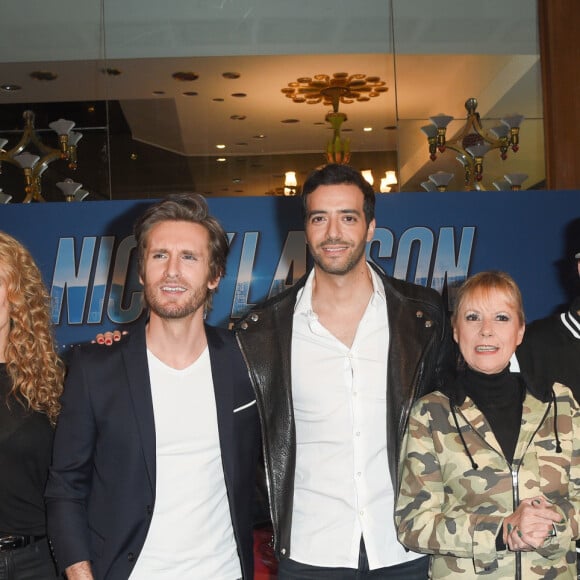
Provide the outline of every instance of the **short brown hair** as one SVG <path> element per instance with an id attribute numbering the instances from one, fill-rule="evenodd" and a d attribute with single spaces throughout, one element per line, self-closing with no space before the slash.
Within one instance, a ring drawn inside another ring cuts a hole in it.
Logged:
<path id="1" fill-rule="evenodd" d="M 134 225 L 134 232 L 138 254 L 138 271 L 142 278 L 144 273 L 144 257 L 150 230 L 158 223 L 169 221 L 182 221 L 201 225 L 207 230 L 209 237 L 209 268 L 211 281 L 225 276 L 227 256 L 229 251 L 229 246 L 226 232 L 216 218 L 210 215 L 208 206 L 204 197 L 199 194 L 172 194 L 163 200 L 149 207 Z M 206 311 L 210 310 L 214 290 L 209 290 L 206 297 L 205 306 Z"/>

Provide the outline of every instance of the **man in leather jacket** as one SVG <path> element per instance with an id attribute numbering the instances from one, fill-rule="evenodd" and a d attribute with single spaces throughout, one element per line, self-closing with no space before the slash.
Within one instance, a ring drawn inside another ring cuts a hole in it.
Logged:
<path id="1" fill-rule="evenodd" d="M 357 171 L 346 165 L 329 164 L 310 174 L 302 191 L 306 238 L 315 266 L 295 286 L 263 303 L 238 323 L 235 330 L 255 388 L 262 425 L 264 458 L 280 580 L 315 578 L 366 578 L 365 572 L 382 579 L 426 579 L 428 559 L 407 551 L 396 541 L 393 512 L 398 486 L 399 449 L 413 401 L 439 386 L 455 368 L 447 314 L 436 291 L 388 277 L 365 260 L 366 243 L 372 239 L 375 227 L 373 189 Z"/>

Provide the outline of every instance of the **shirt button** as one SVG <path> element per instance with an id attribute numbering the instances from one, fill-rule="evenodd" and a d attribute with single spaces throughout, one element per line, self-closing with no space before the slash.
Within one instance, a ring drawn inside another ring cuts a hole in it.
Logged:
<path id="1" fill-rule="evenodd" d="M 356 473 L 356 477 L 359 478 L 360 478 L 362 474 L 361 473 L 360 471 Z"/>
<path id="2" fill-rule="evenodd" d="M 133 552 L 129 552 L 127 558 L 129 562 L 133 562 L 135 559 L 134 553 Z"/>
<path id="3" fill-rule="evenodd" d="M 360 436 L 360 431 L 356 431 L 355 435 L 358 437 Z"/>
<path id="4" fill-rule="evenodd" d="M 360 516 L 363 516 L 364 514 L 364 510 L 360 510 L 359 513 Z"/>

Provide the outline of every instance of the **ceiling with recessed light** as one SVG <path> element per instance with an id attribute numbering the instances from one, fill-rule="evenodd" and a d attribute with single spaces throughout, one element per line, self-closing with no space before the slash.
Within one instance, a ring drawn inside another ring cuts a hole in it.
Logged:
<path id="1" fill-rule="evenodd" d="M 293 0 L 236 0 L 159 3 L 103 0 L 94 7 L 67 0 L 39 5 L 37 12 L 19 9 L 12 3 L 3 8 L 0 41 L 0 118 L 4 121 L 2 106 L 41 109 L 43 104 L 117 102 L 136 148 L 147 147 L 146 159 L 175 155 L 183 159 L 180 169 L 198 191 L 219 195 L 258 195 L 276 190 L 283 172 L 294 168 L 303 174 L 324 161 L 323 153 L 333 131 L 325 118 L 331 107 L 323 102 L 295 102 L 287 96 L 289 84 L 321 75 L 359 75 L 379 79 L 385 88 L 371 97 L 338 105 L 348 117 L 341 130 L 351 140 L 353 166 L 380 171 L 396 168 L 403 190 L 418 191 L 429 173 L 440 170 L 460 171 L 452 158 L 429 162 L 426 139 L 419 129 L 434 115 L 444 112 L 460 119 L 465 117 L 464 101 L 476 96 L 484 123 L 518 111 L 526 116 L 521 132 L 521 150 L 502 164 L 498 159 L 486 160 L 486 170 L 494 179 L 506 172 L 529 173 L 528 187 L 544 180 L 542 103 L 535 0 L 477 2 L 473 0 L 367 0 L 363 3 L 340 0 Z M 125 196 L 138 196 L 154 178 L 148 175 L 145 184 L 133 188 Z M 135 161 L 142 155 L 127 144 L 122 151 Z M 461 128 L 460 120 L 450 124 L 448 135 Z M 112 195 L 123 188 L 111 178 Z M 10 127 L 0 125 L 0 132 L 15 129 L 12 117 Z M 82 141 L 79 145 L 79 166 L 83 163 Z M 108 139 L 116 132 L 108 127 Z M 149 194 L 162 194 L 157 187 Z"/>

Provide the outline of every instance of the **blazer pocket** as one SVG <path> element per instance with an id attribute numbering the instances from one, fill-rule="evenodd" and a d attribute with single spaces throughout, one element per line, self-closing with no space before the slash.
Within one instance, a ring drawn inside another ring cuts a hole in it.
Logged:
<path id="1" fill-rule="evenodd" d="M 250 408 L 256 405 L 256 401 L 255 399 L 234 409 L 233 412 L 235 414 Z"/>

